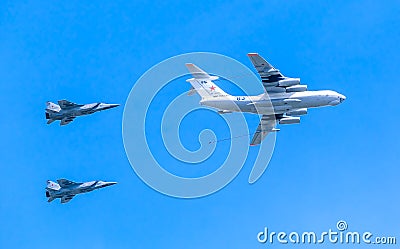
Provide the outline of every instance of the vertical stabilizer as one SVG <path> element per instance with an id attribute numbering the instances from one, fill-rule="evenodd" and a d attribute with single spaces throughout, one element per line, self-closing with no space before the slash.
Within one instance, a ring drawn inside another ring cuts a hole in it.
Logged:
<path id="1" fill-rule="evenodd" d="M 47 103 L 46 101 L 46 111 L 55 112 L 59 112 L 61 110 L 60 106 L 52 102 L 48 101 Z"/>
<path id="2" fill-rule="evenodd" d="M 51 190 L 58 190 L 60 189 L 60 185 L 52 181 L 48 180 L 47 183 L 46 189 L 47 188 Z"/>

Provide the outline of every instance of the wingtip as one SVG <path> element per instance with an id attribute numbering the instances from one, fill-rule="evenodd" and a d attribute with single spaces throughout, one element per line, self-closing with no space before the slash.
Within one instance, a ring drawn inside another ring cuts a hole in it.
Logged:
<path id="1" fill-rule="evenodd" d="M 257 53 L 248 53 L 248 56 L 256 56 L 260 54 Z"/>

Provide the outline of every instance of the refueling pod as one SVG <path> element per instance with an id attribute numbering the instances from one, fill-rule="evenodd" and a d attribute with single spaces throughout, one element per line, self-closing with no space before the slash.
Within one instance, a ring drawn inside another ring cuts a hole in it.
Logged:
<path id="1" fill-rule="evenodd" d="M 307 114 L 308 112 L 307 108 L 302 108 L 294 111 L 288 112 L 287 111 L 287 115 L 291 115 L 298 116 Z"/>

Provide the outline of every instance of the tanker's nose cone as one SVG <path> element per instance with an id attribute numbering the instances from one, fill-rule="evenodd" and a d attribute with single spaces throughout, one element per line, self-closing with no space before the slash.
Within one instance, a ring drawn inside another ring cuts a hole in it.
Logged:
<path id="1" fill-rule="evenodd" d="M 340 101 L 340 103 L 344 102 L 346 100 L 346 96 L 345 96 L 341 94 L 339 95 Z"/>

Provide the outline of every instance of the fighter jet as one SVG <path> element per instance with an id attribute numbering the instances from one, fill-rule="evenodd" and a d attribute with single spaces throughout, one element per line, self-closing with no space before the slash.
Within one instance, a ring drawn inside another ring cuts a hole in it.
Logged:
<path id="1" fill-rule="evenodd" d="M 48 180 L 46 190 L 46 197 L 49 197 L 48 202 L 50 202 L 57 198 L 61 198 L 61 203 L 66 203 L 70 201 L 75 195 L 92 191 L 101 188 L 113 185 L 117 183 L 117 182 L 92 181 L 83 183 L 78 183 L 64 179 L 59 179 L 56 183 L 52 181 Z"/>
<path id="2" fill-rule="evenodd" d="M 100 111 L 105 110 L 119 106 L 119 104 L 111 104 L 99 103 L 85 104 L 85 105 L 73 103 L 67 100 L 59 100 L 58 105 L 54 103 L 50 102 L 46 102 L 46 107 L 45 112 L 48 125 L 57 120 L 60 120 L 60 125 L 66 125 L 73 121 L 77 116 L 81 116 L 91 114 Z"/>
<path id="3" fill-rule="evenodd" d="M 347 97 L 334 91 L 328 90 L 312 91 L 308 91 L 307 85 L 300 85 L 300 78 L 295 78 L 285 77 L 279 70 L 275 68 L 257 53 L 249 53 L 248 56 L 261 78 L 265 92 L 256 96 L 232 96 L 226 93 L 216 85 L 213 81 L 219 78 L 216 76 L 211 76 L 195 65 L 191 63 L 186 64 L 186 66 L 194 78 L 186 80 L 192 85 L 189 95 L 196 91 L 201 97 L 200 104 L 217 109 L 219 114 L 223 114 L 235 112 L 244 112 L 260 114 L 262 115 L 260 122 L 257 129 L 254 134 L 250 145 L 258 145 L 271 132 L 276 132 L 280 130 L 276 128 L 277 123 L 282 124 L 293 124 L 300 123 L 300 116 L 307 114 L 309 108 L 313 108 L 325 106 L 334 106 L 343 102 Z"/>

